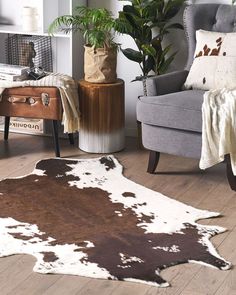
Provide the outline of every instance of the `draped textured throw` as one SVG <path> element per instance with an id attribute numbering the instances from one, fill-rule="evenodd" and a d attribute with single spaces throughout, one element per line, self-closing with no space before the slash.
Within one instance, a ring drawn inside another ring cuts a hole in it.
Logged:
<path id="1" fill-rule="evenodd" d="M 224 160 L 225 155 L 229 154 L 231 161 L 231 165 L 233 173 L 236 177 L 236 90 L 230 90 L 225 88 L 223 89 L 218 89 L 209 91 L 204 94 L 204 99 L 202 107 L 202 119 L 203 123 L 202 128 L 202 149 L 200 163 L 200 168 L 205 169 L 210 167 Z"/>

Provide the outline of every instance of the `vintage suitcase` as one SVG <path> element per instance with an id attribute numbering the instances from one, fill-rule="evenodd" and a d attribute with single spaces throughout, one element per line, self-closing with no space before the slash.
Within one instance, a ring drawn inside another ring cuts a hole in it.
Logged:
<path id="1" fill-rule="evenodd" d="M 16 117 L 31 118 L 46 119 L 57 120 L 61 120 L 62 116 L 62 106 L 61 101 L 60 94 L 59 90 L 55 87 L 18 87 L 16 88 L 5 89 L 2 95 L 2 99 L 0 101 L 0 116 Z"/>
<path id="2" fill-rule="evenodd" d="M 55 153 L 57 157 L 60 157 L 60 153 L 58 135 L 58 123 L 62 118 L 62 106 L 60 94 L 58 88 L 54 87 L 19 87 L 13 88 L 5 89 L 0 100 L 0 115 L 5 117 L 4 140 L 8 140 L 9 129 L 10 117 L 16 117 L 38 119 L 45 119 L 52 120 L 54 140 L 55 144 Z M 69 134 L 69 139 L 71 144 L 74 144 L 73 134 Z"/>

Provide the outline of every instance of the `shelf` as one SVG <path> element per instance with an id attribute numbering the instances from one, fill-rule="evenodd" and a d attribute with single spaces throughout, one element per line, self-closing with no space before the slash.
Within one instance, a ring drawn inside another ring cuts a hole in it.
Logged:
<path id="1" fill-rule="evenodd" d="M 0 33 L 18 34 L 37 35 L 41 35 L 43 34 L 42 30 L 40 30 L 32 32 L 27 32 L 23 31 L 21 26 L 13 25 L 0 25 Z"/>
<path id="2" fill-rule="evenodd" d="M 0 25 L 0 33 L 18 34 L 31 35 L 37 35 L 44 36 L 48 36 L 49 34 L 44 32 L 40 29 L 37 31 L 29 32 L 23 31 L 21 26 L 13 25 Z M 58 32 L 53 35 L 53 37 L 59 37 L 70 38 L 70 34 L 66 34 L 62 32 Z"/>
<path id="3" fill-rule="evenodd" d="M 83 47 L 84 41 L 82 35 L 79 33 L 74 34 L 72 33 L 66 34 L 60 31 L 52 35 L 48 34 L 48 29 L 53 20 L 62 15 L 71 15 L 74 7 L 87 4 L 87 0 L 0 0 L 0 17 L 2 16 L 3 21 L 9 21 L 9 23 L 0 23 L 0 63 L 6 63 L 7 60 L 6 49 L 5 45 L 9 34 L 39 36 L 52 36 L 52 47 L 53 71 L 63 73 L 71 76 L 78 80 L 83 77 Z M 26 6 L 36 7 L 38 14 L 38 30 L 31 32 L 23 30 L 22 9 Z"/>

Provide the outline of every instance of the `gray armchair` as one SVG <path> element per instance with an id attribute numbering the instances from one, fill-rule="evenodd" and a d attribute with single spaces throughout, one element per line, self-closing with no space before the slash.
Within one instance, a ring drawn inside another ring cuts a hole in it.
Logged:
<path id="1" fill-rule="evenodd" d="M 188 42 L 188 60 L 186 70 L 178 71 L 148 79 L 147 84 L 148 96 L 139 98 L 137 105 L 137 120 L 141 122 L 142 130 L 142 140 L 144 147 L 150 151 L 148 167 L 147 172 L 154 173 L 158 163 L 161 152 L 187 157 L 200 159 L 202 138 L 201 140 L 202 118 L 201 109 L 204 91 L 200 90 L 181 90 L 188 74 L 188 71 L 192 63 L 196 44 L 195 31 L 199 29 L 221 32 L 231 32 L 236 31 L 236 7 L 231 5 L 209 4 L 200 4 L 187 6 L 184 13 L 184 24 Z M 229 156 L 226 157 L 227 169 L 227 174 L 230 185 L 233 190 L 236 190 L 236 178 L 232 173 Z"/>

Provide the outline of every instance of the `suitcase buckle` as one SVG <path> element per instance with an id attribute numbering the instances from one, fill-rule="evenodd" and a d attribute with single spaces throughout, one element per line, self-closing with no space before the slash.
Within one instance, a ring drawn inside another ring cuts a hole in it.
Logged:
<path id="1" fill-rule="evenodd" d="M 31 97 L 28 97 L 27 100 L 27 102 L 31 105 L 35 103 L 35 99 Z"/>
<path id="2" fill-rule="evenodd" d="M 49 106 L 50 98 L 48 93 L 42 93 L 41 96 L 42 102 L 44 106 Z"/>

